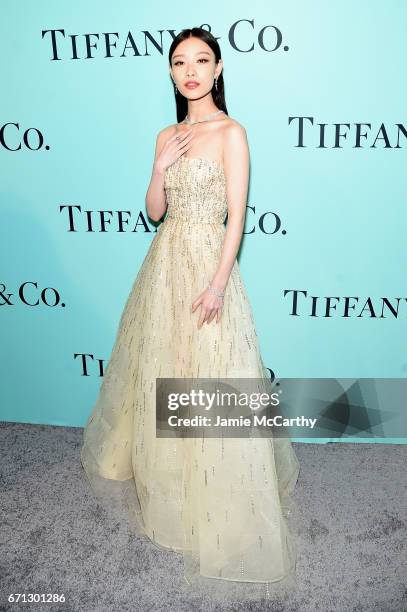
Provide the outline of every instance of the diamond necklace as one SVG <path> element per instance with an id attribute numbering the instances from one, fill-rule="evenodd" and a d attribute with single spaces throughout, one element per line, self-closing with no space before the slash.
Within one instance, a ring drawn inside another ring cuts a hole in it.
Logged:
<path id="1" fill-rule="evenodd" d="M 206 116 L 202 119 L 201 120 L 191 121 L 188 116 L 187 114 L 186 118 L 185 118 L 182 123 L 187 123 L 185 124 L 191 125 L 202 122 L 204 122 L 218 115 L 219 114 L 224 112 L 223 110 L 219 110 L 216 112 Z"/>

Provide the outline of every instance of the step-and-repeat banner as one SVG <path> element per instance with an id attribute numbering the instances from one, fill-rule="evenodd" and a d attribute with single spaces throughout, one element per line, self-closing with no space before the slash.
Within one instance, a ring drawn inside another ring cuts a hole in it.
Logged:
<path id="1" fill-rule="evenodd" d="M 168 49 L 175 35 L 185 27 L 201 26 L 211 31 L 220 44 L 224 65 L 225 96 L 229 114 L 246 128 L 252 156 L 246 223 L 238 261 L 253 308 L 262 355 L 271 377 L 404 379 L 407 375 L 406 334 L 407 301 L 405 285 L 406 267 L 407 120 L 405 75 L 407 4 L 402 0 L 387 3 L 343 1 L 208 3 L 195 7 L 189 2 L 62 2 L 3 2 L 0 26 L 2 90 L 0 106 L 1 219 L 1 354 L 2 398 L 0 419 L 5 421 L 83 426 L 96 398 L 127 296 L 158 227 L 145 211 L 145 195 L 150 180 L 157 132 L 176 121 L 173 87 L 168 71 Z"/>

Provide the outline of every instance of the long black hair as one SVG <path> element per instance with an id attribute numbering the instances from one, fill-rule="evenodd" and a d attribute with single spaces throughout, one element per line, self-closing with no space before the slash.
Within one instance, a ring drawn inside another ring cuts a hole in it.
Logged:
<path id="1" fill-rule="evenodd" d="M 211 48 L 215 55 L 215 62 L 218 63 L 221 58 L 221 51 L 218 42 L 212 34 L 203 28 L 197 27 L 187 29 L 183 29 L 175 38 L 170 46 L 168 58 L 170 66 L 172 57 L 179 43 L 190 37 L 195 37 L 201 39 Z M 223 68 L 217 80 L 217 90 L 214 83 L 212 90 L 212 95 L 214 102 L 218 109 L 222 110 L 228 115 L 225 99 L 223 73 Z M 186 117 L 188 110 L 188 104 L 187 100 L 179 91 L 175 92 L 175 83 L 171 78 L 174 88 L 174 92 L 176 104 L 177 118 L 178 124 Z"/>

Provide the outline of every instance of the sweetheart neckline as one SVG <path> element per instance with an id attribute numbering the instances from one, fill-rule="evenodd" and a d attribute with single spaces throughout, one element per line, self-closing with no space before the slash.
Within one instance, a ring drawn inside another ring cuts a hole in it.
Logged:
<path id="1" fill-rule="evenodd" d="M 177 162 L 181 159 L 189 160 L 194 161 L 203 161 L 208 163 L 213 164 L 219 168 L 222 172 L 224 176 L 225 174 L 224 167 L 221 163 L 216 160 L 209 159 L 201 157 L 186 157 L 182 155 L 178 158 Z"/>

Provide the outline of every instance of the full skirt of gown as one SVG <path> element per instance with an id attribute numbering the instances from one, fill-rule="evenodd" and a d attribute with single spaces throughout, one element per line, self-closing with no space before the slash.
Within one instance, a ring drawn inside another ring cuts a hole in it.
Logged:
<path id="1" fill-rule="evenodd" d="M 167 169 L 164 183 L 168 207 L 166 217 L 159 227 L 136 277 L 121 316 L 115 340 L 95 405 L 85 425 L 81 461 L 94 493 L 108 511 L 127 521 L 131 529 L 160 548 L 182 553 L 184 561 L 184 576 L 188 583 L 203 579 L 210 582 L 258 583 L 275 588 L 277 583 L 294 585 L 297 550 L 295 539 L 289 527 L 289 517 L 297 507 L 291 498 L 299 473 L 299 464 L 289 438 L 156 438 L 156 378 L 268 378 L 269 374 L 262 361 L 252 311 L 236 260 L 225 291 L 223 311 L 219 324 L 215 320 L 197 329 L 200 307 L 192 314 L 191 305 L 212 280 L 220 259 L 225 230 L 224 222 L 227 211 L 226 182 L 223 167 L 217 162 L 183 155 Z"/>

